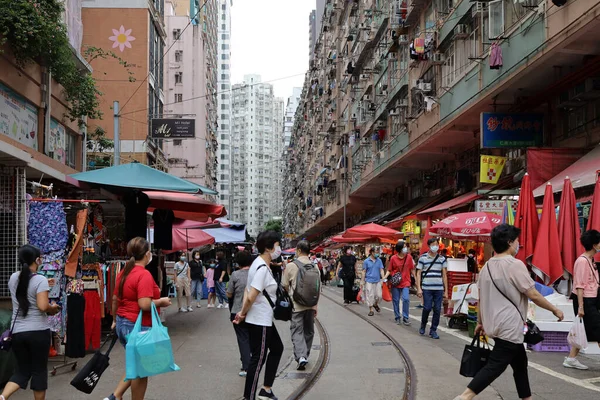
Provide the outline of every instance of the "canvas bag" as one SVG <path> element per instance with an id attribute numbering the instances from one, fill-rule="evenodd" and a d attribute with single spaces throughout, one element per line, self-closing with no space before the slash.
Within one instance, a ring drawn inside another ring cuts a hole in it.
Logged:
<path id="1" fill-rule="evenodd" d="M 118 337 L 116 333 L 112 333 L 112 341 L 106 353 L 102 354 L 101 349 L 107 343 L 110 336 L 105 341 L 100 348 L 72 380 L 70 384 L 82 392 L 90 395 L 99 381 L 100 378 L 103 373 L 109 366 L 109 355 L 116 342 Z"/>

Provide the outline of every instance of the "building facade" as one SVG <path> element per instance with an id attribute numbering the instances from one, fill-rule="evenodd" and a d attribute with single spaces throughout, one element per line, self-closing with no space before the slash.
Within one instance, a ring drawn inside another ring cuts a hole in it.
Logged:
<path id="1" fill-rule="evenodd" d="M 290 144 L 294 122 L 295 115 L 297 108 L 299 104 L 302 93 L 302 88 L 293 88 L 293 93 L 288 99 L 285 108 L 284 133 L 283 131 L 283 145 L 284 151 Z"/>
<path id="2" fill-rule="evenodd" d="M 323 16 L 325 12 L 325 0 L 316 0 L 316 9 L 311 11 L 309 15 L 309 60 L 312 61 L 314 57 L 314 53 L 315 47 L 321 27 Z"/>
<path id="3" fill-rule="evenodd" d="M 167 29 L 167 47 L 171 49 L 165 57 L 165 91 L 171 100 L 164 108 L 163 118 L 176 118 L 195 119 L 195 138 L 164 141 L 164 147 L 168 162 L 168 168 L 170 173 L 206 187 L 215 189 L 216 181 L 216 147 L 215 124 L 209 113 L 213 106 L 214 96 L 210 79 L 212 75 L 208 73 L 209 53 L 212 47 L 208 45 L 209 35 L 205 34 L 203 24 L 190 24 L 190 16 L 186 11 L 184 15 L 178 15 L 174 3 L 166 2 L 165 20 Z"/>
<path id="4" fill-rule="evenodd" d="M 250 235 L 255 236 L 261 231 L 268 220 L 278 215 L 280 205 L 281 192 L 277 175 L 280 175 L 283 123 L 283 100 L 274 98 L 272 85 L 261 82 L 260 75 L 245 75 L 243 83 L 232 85 L 232 106 L 232 179 L 233 206 L 230 211 L 231 219 L 246 223 Z"/>
<path id="5" fill-rule="evenodd" d="M 501 181 L 511 187 L 517 186 L 525 171 L 541 169 L 530 157 L 532 144 L 545 149 L 559 148 L 576 153 L 588 151 L 600 141 L 600 125 L 595 117 L 600 110 L 598 83 L 600 54 L 598 21 L 591 16 L 600 9 L 600 1 L 582 2 L 569 0 L 563 5 L 547 0 L 474 2 L 456 0 L 443 2 L 421 0 L 351 1 L 327 0 L 323 22 L 297 112 L 286 162 L 286 198 L 295 200 L 286 203 L 286 232 L 316 241 L 391 210 L 413 217 L 428 204 L 453 199 L 455 209 L 480 196 L 476 189 L 481 189 L 480 158 L 487 154 L 507 157 Z M 536 140 L 526 143 L 508 139 L 486 146 L 486 136 L 499 130 L 505 133 L 535 129 Z M 575 188 L 578 196 L 587 189 Z M 533 118 L 523 122 L 523 113 Z M 387 216 L 374 219 L 386 223 Z"/>

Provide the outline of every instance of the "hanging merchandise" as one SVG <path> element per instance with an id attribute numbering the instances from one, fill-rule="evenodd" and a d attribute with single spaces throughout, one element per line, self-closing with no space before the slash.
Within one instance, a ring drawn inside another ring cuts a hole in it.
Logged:
<path id="1" fill-rule="evenodd" d="M 67 298 L 67 313 L 66 336 L 66 341 L 65 356 L 72 358 L 80 358 L 85 357 L 85 328 L 84 323 L 85 301 L 84 296 L 75 292 L 71 292 Z M 79 286 L 76 282 L 74 289 L 75 289 Z M 81 289 L 83 289 L 83 282 L 81 282 Z"/>
<path id="2" fill-rule="evenodd" d="M 68 238 L 68 231 L 65 214 L 62 202 L 41 202 L 29 201 L 28 234 L 28 243 L 40 249 L 42 254 L 65 249 Z"/>
<path id="3" fill-rule="evenodd" d="M 419 55 L 416 51 L 415 49 L 414 40 L 411 44 L 410 42 L 409 50 L 410 54 L 410 59 L 417 60 L 419 59 Z"/>
<path id="4" fill-rule="evenodd" d="M 88 215 L 88 210 L 87 208 L 79 210 L 77 214 L 76 225 L 76 238 L 75 243 L 72 249 L 67 258 L 67 261 L 65 267 L 65 275 L 72 278 L 76 276 L 78 261 L 82 251 L 84 231 Z"/>
<path id="5" fill-rule="evenodd" d="M 425 52 L 425 39 L 423 38 L 416 38 L 414 41 L 414 49 L 417 54 L 424 54 Z"/>
<path id="6" fill-rule="evenodd" d="M 164 250 L 171 250 L 172 248 L 173 237 L 172 232 L 173 222 L 175 218 L 173 211 L 164 209 L 157 209 L 153 212 L 154 230 L 154 243 L 156 248 Z"/>
<path id="7" fill-rule="evenodd" d="M 123 201 L 125 208 L 125 218 L 126 242 L 136 237 L 141 237 L 145 238 L 147 234 L 147 209 L 150 204 L 150 201 L 147 195 L 140 191 L 135 190 L 124 196 Z"/>
<path id="8" fill-rule="evenodd" d="M 500 46 L 496 43 L 493 43 L 491 46 L 489 61 L 490 65 L 490 69 L 495 70 L 500 69 L 503 65 L 503 61 L 502 50 Z"/>

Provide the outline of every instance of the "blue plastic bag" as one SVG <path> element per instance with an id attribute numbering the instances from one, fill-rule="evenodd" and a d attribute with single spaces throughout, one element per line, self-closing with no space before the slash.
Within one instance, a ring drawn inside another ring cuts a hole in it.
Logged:
<path id="1" fill-rule="evenodd" d="M 174 359 L 171 342 L 167 328 L 163 326 L 154 303 L 152 303 L 151 313 L 152 315 L 152 327 L 148 330 L 142 332 L 142 312 L 141 310 L 135 325 L 128 338 L 126 349 L 126 380 L 130 380 L 152 376 L 180 370 L 180 368 L 174 363 Z"/>

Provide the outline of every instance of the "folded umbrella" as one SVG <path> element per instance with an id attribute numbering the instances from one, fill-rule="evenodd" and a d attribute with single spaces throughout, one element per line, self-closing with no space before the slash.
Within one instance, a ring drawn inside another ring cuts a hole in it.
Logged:
<path id="1" fill-rule="evenodd" d="M 571 180 L 567 177 L 564 182 L 564 185 L 559 206 L 559 213 L 558 228 L 562 262 L 564 269 L 569 275 L 573 275 L 573 268 L 575 260 L 585 251 L 580 242 L 580 233 L 579 220 L 574 191 L 572 185 Z"/>
<path id="2" fill-rule="evenodd" d="M 588 219 L 587 230 L 594 229 L 600 231 L 600 169 L 597 173 L 597 179 L 594 192 L 590 211 Z M 600 262 L 600 253 L 597 253 L 595 257 L 595 262 Z"/>
<path id="3" fill-rule="evenodd" d="M 530 178 L 529 174 L 525 174 L 522 181 L 518 205 L 514 223 L 516 227 L 521 229 L 521 233 L 519 237 L 520 250 L 516 257 L 527 264 L 534 252 L 539 225 L 539 219 L 533 194 L 531 187 Z"/>

